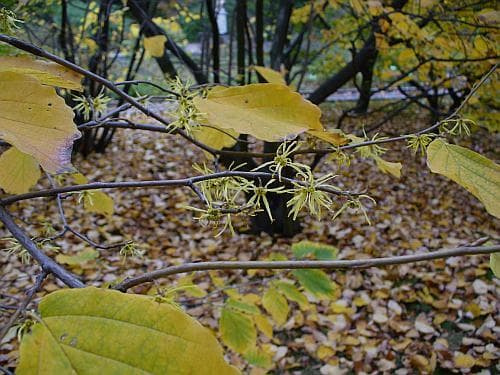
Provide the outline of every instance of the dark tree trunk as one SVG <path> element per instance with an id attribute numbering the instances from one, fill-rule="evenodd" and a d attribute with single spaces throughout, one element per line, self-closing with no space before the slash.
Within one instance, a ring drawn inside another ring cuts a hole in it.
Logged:
<path id="1" fill-rule="evenodd" d="M 245 84 L 245 27 L 247 15 L 247 7 L 246 0 L 238 0 L 236 6 L 236 30 L 237 52 L 237 80 L 238 84 L 243 85 Z"/>
<path id="2" fill-rule="evenodd" d="M 355 112 L 361 114 L 366 113 L 369 107 L 371 95 L 374 67 L 378 53 L 376 50 L 373 57 L 366 63 L 366 65 L 361 69 L 362 79 L 361 85 L 359 91 L 360 96 L 358 100 L 356 105 Z"/>
<path id="3" fill-rule="evenodd" d="M 220 36 L 215 11 L 214 4 L 213 0 L 206 0 L 207 10 L 208 15 L 211 26 L 212 36 L 212 64 L 213 78 L 214 82 L 219 83 L 220 81 L 219 70 L 220 72 Z"/>

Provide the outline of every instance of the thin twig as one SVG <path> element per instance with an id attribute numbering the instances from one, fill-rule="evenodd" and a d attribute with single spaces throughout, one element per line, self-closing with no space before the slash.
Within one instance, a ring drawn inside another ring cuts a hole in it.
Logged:
<path id="1" fill-rule="evenodd" d="M 42 270 L 40 274 L 36 278 L 34 286 L 28 289 L 26 297 L 18 308 L 6 324 L 0 331 L 0 343 L 8 332 L 10 328 L 14 325 L 21 313 L 24 312 L 28 305 L 30 303 L 34 296 L 40 289 L 44 280 L 49 273 L 44 270 Z"/>
<path id="2" fill-rule="evenodd" d="M 336 269 L 360 269 L 419 262 L 457 256 L 487 254 L 495 253 L 500 251 L 500 245 L 480 247 L 466 246 L 451 249 L 441 250 L 423 254 L 417 254 L 378 258 L 351 260 L 315 261 L 302 260 L 298 261 L 216 261 L 210 262 L 188 263 L 182 265 L 172 266 L 143 274 L 137 277 L 127 278 L 122 282 L 113 287 L 118 290 L 123 291 L 143 283 L 150 282 L 156 279 L 172 275 L 189 272 L 215 270 L 225 270 L 229 269 L 236 270 L 263 269 L 327 269 L 331 270 Z"/>
<path id="3" fill-rule="evenodd" d="M 45 272 L 52 273 L 57 278 L 70 287 L 85 287 L 84 283 L 77 278 L 77 276 L 68 271 L 42 252 L 28 235 L 16 224 L 11 216 L 1 204 L 0 207 L 0 220 L 13 236 L 28 252 L 38 263 Z"/>
<path id="4" fill-rule="evenodd" d="M 225 171 L 181 179 L 136 181 L 108 182 L 98 182 L 48 189 L 16 195 L 9 196 L 0 200 L 0 205 L 8 205 L 20 201 L 34 198 L 54 196 L 64 193 L 71 193 L 88 190 L 126 188 L 146 188 L 176 186 L 187 186 L 204 181 L 215 179 L 230 177 L 241 177 L 254 180 L 261 179 L 266 180 L 274 177 L 273 173 L 263 172 L 231 171 Z M 356 192 L 337 190 L 320 185 L 317 189 L 334 195 L 351 196 L 361 195 L 361 192 Z M 283 177 L 280 180 L 285 184 L 290 186 L 295 184 L 303 186 L 307 186 L 306 182 L 289 178 Z"/>

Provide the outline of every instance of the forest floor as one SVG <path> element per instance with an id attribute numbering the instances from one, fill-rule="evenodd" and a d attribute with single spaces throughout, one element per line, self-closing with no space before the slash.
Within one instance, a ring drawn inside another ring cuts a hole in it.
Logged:
<path id="1" fill-rule="evenodd" d="M 498 239 L 499 221 L 488 214 L 478 200 L 455 183 L 430 172 L 421 156 L 415 156 L 402 144 L 390 145 L 385 159 L 403 163 L 401 179 L 381 173 L 372 162 L 356 156 L 349 167 L 337 168 L 334 162 L 321 162 L 318 172 L 336 172 L 340 186 L 355 190 L 365 189 L 378 203 L 369 207 L 370 226 L 362 215 L 345 213 L 334 221 L 302 217 L 303 231 L 292 238 L 274 238 L 265 234 L 249 234 L 247 219 L 236 219 L 234 236 L 227 232 L 216 238 L 212 228 L 202 226 L 185 206 L 198 206 L 197 198 L 186 188 L 117 190 L 109 192 L 115 203 L 115 214 L 110 218 L 84 213 L 74 195 L 63 202 L 67 218 L 73 227 L 98 242 L 111 243 L 132 240 L 144 251 L 143 258 L 122 258 L 116 250 L 101 250 L 97 259 L 80 262 L 67 261 L 66 266 L 89 283 L 96 286 L 139 273 L 189 261 L 264 259 L 273 252 L 292 258 L 290 244 L 306 239 L 337 246 L 340 260 L 412 254 L 465 245 L 485 236 Z M 330 273 L 337 287 L 335 301 L 314 301 L 309 311 L 301 311 L 294 303 L 288 321 L 281 327 L 275 327 L 272 339 L 260 333 L 258 341 L 274 354 L 273 368 L 268 371 L 275 374 L 414 373 L 477 372 L 487 369 L 493 374 L 499 357 L 499 301 L 500 283 L 488 269 L 489 256 L 474 256 L 382 268 Z M 74 164 L 91 181 L 170 179 L 193 175 L 192 162 L 203 162 L 204 154 L 176 137 L 129 130 L 118 130 L 114 141 L 105 155 L 95 154 L 85 159 L 77 157 Z M 193 316 L 215 331 L 228 286 L 246 293 L 259 293 L 274 275 L 286 278 L 287 272 L 217 272 L 224 281 L 224 286 L 215 286 L 207 273 L 197 273 L 192 280 L 209 294 L 196 299 L 181 292 L 177 301 Z M 38 267 L 21 263 L 16 255 L 2 251 L 0 257 L 0 325 L 4 324 L 23 298 L 26 289 L 34 283 Z M 11 209 L 25 229 L 33 235 L 41 232 L 48 222 L 58 229 L 60 221 L 55 201 L 47 199 L 38 199 L 14 205 Z M 494 159 L 497 140 L 480 129 L 469 139 L 458 142 Z M 0 347 L 0 367 L 14 369 L 18 357 L 17 341 L 13 330 Z M 396 134 L 425 126 L 427 119 L 408 113 L 382 128 Z M 71 234 L 55 242 L 60 248 L 60 255 L 76 255 L 89 247 Z M 154 293 L 157 289 L 175 286 L 176 277 L 135 288 L 136 293 Z M 227 350 L 227 359 L 246 373 L 260 374 L 266 371 L 248 366 L 240 356 Z M 40 297 L 63 286 L 50 277 L 29 308 L 35 308 Z M 339 115 L 331 109 L 331 117 Z M 44 179 L 39 186 L 48 186 Z M 7 235 L 0 230 L 0 238 Z"/>

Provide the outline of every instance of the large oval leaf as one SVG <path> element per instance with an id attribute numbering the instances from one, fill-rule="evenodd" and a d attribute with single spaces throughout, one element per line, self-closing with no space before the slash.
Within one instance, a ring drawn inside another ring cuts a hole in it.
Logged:
<path id="1" fill-rule="evenodd" d="M 73 122 L 73 111 L 65 103 L 63 99 L 56 94 L 54 88 L 40 84 L 36 79 L 29 76 L 10 72 L 2 72 L 0 76 L 0 137 L 13 145 L 23 152 L 36 158 L 43 168 L 48 172 L 55 173 L 66 171 L 70 168 L 71 148 L 74 140 L 78 138 L 80 134 Z"/>
<path id="2" fill-rule="evenodd" d="M 436 139 L 427 146 L 427 163 L 432 172 L 441 174 L 451 179 L 465 188 L 479 199 L 484 204 L 487 211 L 493 216 L 500 217 L 500 166 L 487 158 L 471 150 L 455 145 L 450 144 L 441 139 Z"/>
<path id="3" fill-rule="evenodd" d="M 35 59 L 30 56 L 2 56 L 0 59 L 0 72 L 11 72 L 25 74 L 37 79 L 40 83 L 44 84 L 73 90 L 82 91 L 83 89 L 81 83 L 83 76 L 67 68 L 55 63 Z"/>
<path id="4" fill-rule="evenodd" d="M 195 98 L 195 104 L 199 111 L 203 113 L 208 124 L 225 129 L 232 129 L 239 133 L 248 134 L 265 141 L 278 141 L 284 138 L 298 134 L 310 129 L 323 129 L 320 122 L 321 110 L 288 87 L 280 84 L 263 83 L 229 88 L 217 87 L 211 90 L 206 98 Z"/>
<path id="5" fill-rule="evenodd" d="M 33 375 L 100 374 L 192 374 L 201 372 L 205 374 L 238 374 L 237 370 L 224 361 L 221 348 L 210 331 L 201 326 L 198 322 L 180 310 L 168 304 L 160 304 L 145 296 L 126 294 L 110 290 L 91 288 L 63 290 L 50 294 L 42 299 L 39 307 L 42 321 L 35 325 L 32 333 L 24 337 L 21 346 L 21 360 L 16 373 Z"/>
<path id="6" fill-rule="evenodd" d="M 221 316 L 219 322 L 219 328 L 223 342 L 230 348 L 239 353 L 244 353 L 251 348 L 255 346 L 257 334 L 253 323 L 250 317 L 233 309 L 228 307 L 224 307 L 221 312 Z"/>

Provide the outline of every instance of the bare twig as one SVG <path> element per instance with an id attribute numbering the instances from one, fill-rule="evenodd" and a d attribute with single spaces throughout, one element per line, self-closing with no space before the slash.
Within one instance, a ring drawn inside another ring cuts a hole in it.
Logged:
<path id="1" fill-rule="evenodd" d="M 1 204 L 0 206 L 0 220 L 13 236 L 28 252 L 39 264 L 45 272 L 50 273 L 67 285 L 71 287 L 84 287 L 85 285 L 75 275 L 68 271 L 42 252 L 28 235 L 16 224 L 11 216 Z"/>
<path id="2" fill-rule="evenodd" d="M 26 297 L 6 324 L 0 331 L 0 343 L 8 332 L 10 328 L 14 325 L 18 318 L 25 310 L 33 298 L 35 294 L 39 291 L 45 278 L 47 277 L 48 273 L 43 269 L 40 274 L 36 278 L 34 286 L 28 289 Z"/>
<path id="3" fill-rule="evenodd" d="M 191 263 L 169 267 L 146 273 L 137 277 L 129 278 L 118 284 L 113 288 L 123 291 L 143 283 L 150 282 L 156 279 L 176 274 L 197 271 L 220 270 L 225 270 L 229 269 L 236 270 L 263 269 L 327 269 L 331 270 L 336 269 L 360 269 L 426 261 L 457 256 L 487 254 L 495 253 L 500 251 L 500 245 L 479 247 L 465 246 L 452 249 L 441 250 L 423 254 L 418 254 L 378 258 L 351 260 L 315 261 L 309 261 L 305 260 L 299 261 L 222 261 Z"/>
<path id="4" fill-rule="evenodd" d="M 265 180 L 273 178 L 273 174 L 266 172 L 228 171 L 209 174 L 180 179 L 139 181 L 107 182 L 99 182 L 48 189 L 22 194 L 9 196 L 0 200 L 0 205 L 8 205 L 23 200 L 42 197 L 56 196 L 63 193 L 71 193 L 80 191 L 102 189 L 131 188 L 146 188 L 176 186 L 186 186 L 190 187 L 192 184 L 214 179 L 230 177 L 241 177 L 253 180 L 261 179 Z M 335 195 L 352 196 L 363 194 L 363 193 L 337 190 L 321 186 L 316 189 Z M 282 177 L 281 180 L 284 184 L 289 185 L 297 184 L 303 186 L 308 186 L 305 182 L 289 178 Z"/>

